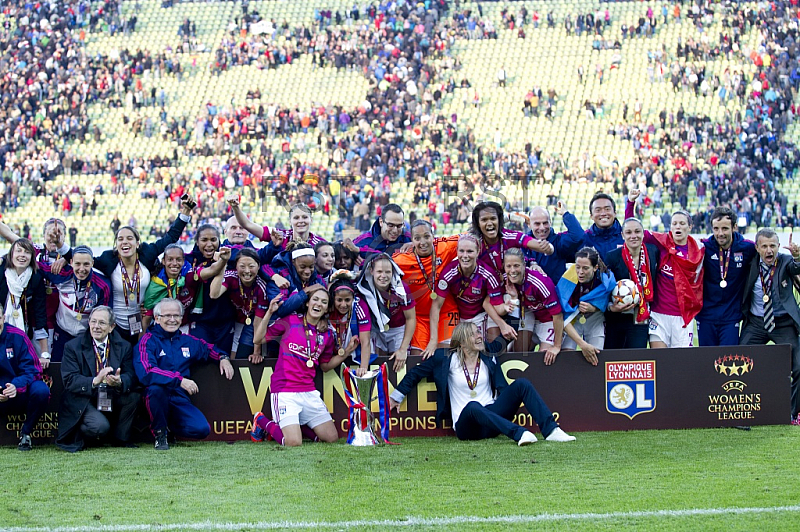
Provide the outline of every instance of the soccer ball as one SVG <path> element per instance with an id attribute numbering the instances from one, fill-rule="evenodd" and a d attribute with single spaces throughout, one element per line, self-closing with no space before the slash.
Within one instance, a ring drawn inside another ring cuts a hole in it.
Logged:
<path id="1" fill-rule="evenodd" d="M 612 292 L 611 298 L 613 303 L 617 304 L 628 305 L 632 303 L 639 304 L 642 299 L 635 282 L 629 279 L 624 279 L 619 281 L 618 281 Z"/>

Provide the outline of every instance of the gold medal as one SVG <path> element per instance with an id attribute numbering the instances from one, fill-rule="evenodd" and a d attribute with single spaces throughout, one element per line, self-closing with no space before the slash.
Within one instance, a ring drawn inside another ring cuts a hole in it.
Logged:
<path id="1" fill-rule="evenodd" d="M 720 287 L 722 288 L 726 288 L 727 286 L 727 281 L 724 279 L 722 279 L 719 284 Z"/>
<path id="2" fill-rule="evenodd" d="M 384 326 L 384 331 L 386 331 L 384 332 L 389 331 L 390 328 L 388 324 Z"/>
<path id="3" fill-rule="evenodd" d="M 312 359 L 308 359 L 306 363 L 306 366 L 309 368 L 313 368 L 314 364 L 314 363 Z"/>
<path id="4" fill-rule="evenodd" d="M 199 280 L 199 276 L 196 272 L 194 275 L 194 281 L 198 281 Z"/>
<path id="5" fill-rule="evenodd" d="M 344 348 L 340 348 L 338 351 L 338 355 L 340 356 L 344 356 L 345 354 L 346 353 Z"/>
<path id="6" fill-rule="evenodd" d="M 82 316 L 79 312 L 77 315 L 76 313 L 75 319 L 80 322 L 82 318 Z"/>
<path id="7" fill-rule="evenodd" d="M 53 288 L 48 286 L 46 289 L 46 293 L 47 295 L 51 295 L 53 292 Z"/>
<path id="8" fill-rule="evenodd" d="M 769 302 L 770 296 L 765 294 L 762 299 L 763 299 L 764 304 L 765 303 Z"/>
<path id="9" fill-rule="evenodd" d="M 470 397 L 473 398 L 477 397 L 477 392 L 474 390 L 473 389 L 470 393 Z"/>
<path id="10" fill-rule="evenodd" d="M 581 324 L 585 324 L 587 320 L 586 320 L 585 316 L 582 315 L 579 319 L 579 323 Z"/>
<path id="11" fill-rule="evenodd" d="M 249 326 L 250 324 L 251 326 L 252 321 L 250 317 L 247 317 L 245 321 L 245 324 Z"/>
<path id="12" fill-rule="evenodd" d="M 15 319 L 18 319 L 20 315 L 18 311 L 16 310 L 15 309 L 12 313 L 12 317 Z"/>
<path id="13" fill-rule="evenodd" d="M 431 292 L 430 297 L 431 300 L 435 300 L 439 297 L 438 296 L 435 292 Z"/>

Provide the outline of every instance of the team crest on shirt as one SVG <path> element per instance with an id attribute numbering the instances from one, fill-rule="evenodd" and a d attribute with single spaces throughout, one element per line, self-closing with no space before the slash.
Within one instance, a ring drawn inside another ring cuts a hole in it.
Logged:
<path id="1" fill-rule="evenodd" d="M 189 347 L 182 347 L 181 349 L 183 357 L 186 358 L 190 358 L 190 352 Z"/>
<path id="2" fill-rule="evenodd" d="M 7 348 L 6 351 L 6 355 L 7 359 L 11 359 L 14 358 L 14 353 L 13 348 Z"/>
<path id="3" fill-rule="evenodd" d="M 444 279 L 440 279 L 439 283 L 438 284 L 438 288 L 441 290 L 445 290 L 448 288 L 448 284 L 447 283 Z"/>
<path id="4" fill-rule="evenodd" d="M 654 411 L 656 407 L 656 363 L 653 359 L 648 361 L 630 361 L 606 362 L 606 408 L 609 413 L 623 415 L 631 419 L 640 414 Z"/>
<path id="5" fill-rule="evenodd" d="M 742 268 L 743 264 L 743 253 L 739 252 L 735 252 L 733 256 L 733 258 L 737 268 Z"/>
<path id="6" fill-rule="evenodd" d="M 480 294 L 482 289 L 473 287 L 472 289 L 471 287 L 472 293 L 473 294 Z"/>

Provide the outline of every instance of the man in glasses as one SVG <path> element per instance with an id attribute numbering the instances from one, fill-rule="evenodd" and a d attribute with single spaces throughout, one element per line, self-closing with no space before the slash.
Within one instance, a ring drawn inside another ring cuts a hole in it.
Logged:
<path id="1" fill-rule="evenodd" d="M 404 212 L 399 205 L 390 203 L 382 208 L 381 215 L 374 223 L 371 229 L 356 238 L 353 242 L 363 258 L 369 253 L 385 252 L 390 255 L 411 242 L 411 234 L 405 230 Z"/>
<path id="2" fill-rule="evenodd" d="M 108 435 L 112 436 L 110 443 L 122 447 L 136 447 L 129 442 L 131 428 L 140 398 L 139 393 L 133 391 L 137 381 L 134 373 L 132 347 L 115 330 L 115 320 L 113 311 L 109 306 L 102 305 L 92 308 L 88 318 L 88 328 L 79 336 L 66 343 L 61 366 L 62 379 L 64 386 L 59 409 L 59 433 L 55 444 L 60 448 L 69 452 L 81 451 L 87 443 L 99 442 Z"/>
<path id="3" fill-rule="evenodd" d="M 196 382 L 190 379 L 191 369 L 195 363 L 210 360 L 219 361 L 220 374 L 231 380 L 233 376 L 233 368 L 227 354 L 218 352 L 209 344 L 179 330 L 184 312 L 182 304 L 177 299 L 163 298 L 154 308 L 155 323 L 140 340 L 135 350 L 134 365 L 137 377 L 146 388 L 145 394 L 156 450 L 170 450 L 167 438 L 168 429 L 181 438 L 204 439 L 210 434 L 210 427 L 203 413 L 191 403 L 190 396 L 200 392 Z"/>

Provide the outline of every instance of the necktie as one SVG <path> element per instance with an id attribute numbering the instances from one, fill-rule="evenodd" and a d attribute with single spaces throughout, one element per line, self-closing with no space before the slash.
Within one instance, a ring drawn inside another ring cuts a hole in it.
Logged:
<path id="1" fill-rule="evenodd" d="M 774 330 L 775 326 L 772 298 L 771 290 L 771 286 L 767 287 L 762 284 L 762 288 L 764 292 L 765 296 L 769 296 L 764 303 L 763 307 L 764 309 L 764 326 L 766 330 L 770 333 Z"/>
<path id="2" fill-rule="evenodd" d="M 102 367 L 105 367 L 107 362 L 106 349 L 106 345 L 107 344 L 103 343 L 98 345 L 98 349 L 101 357 L 101 363 Z"/>

